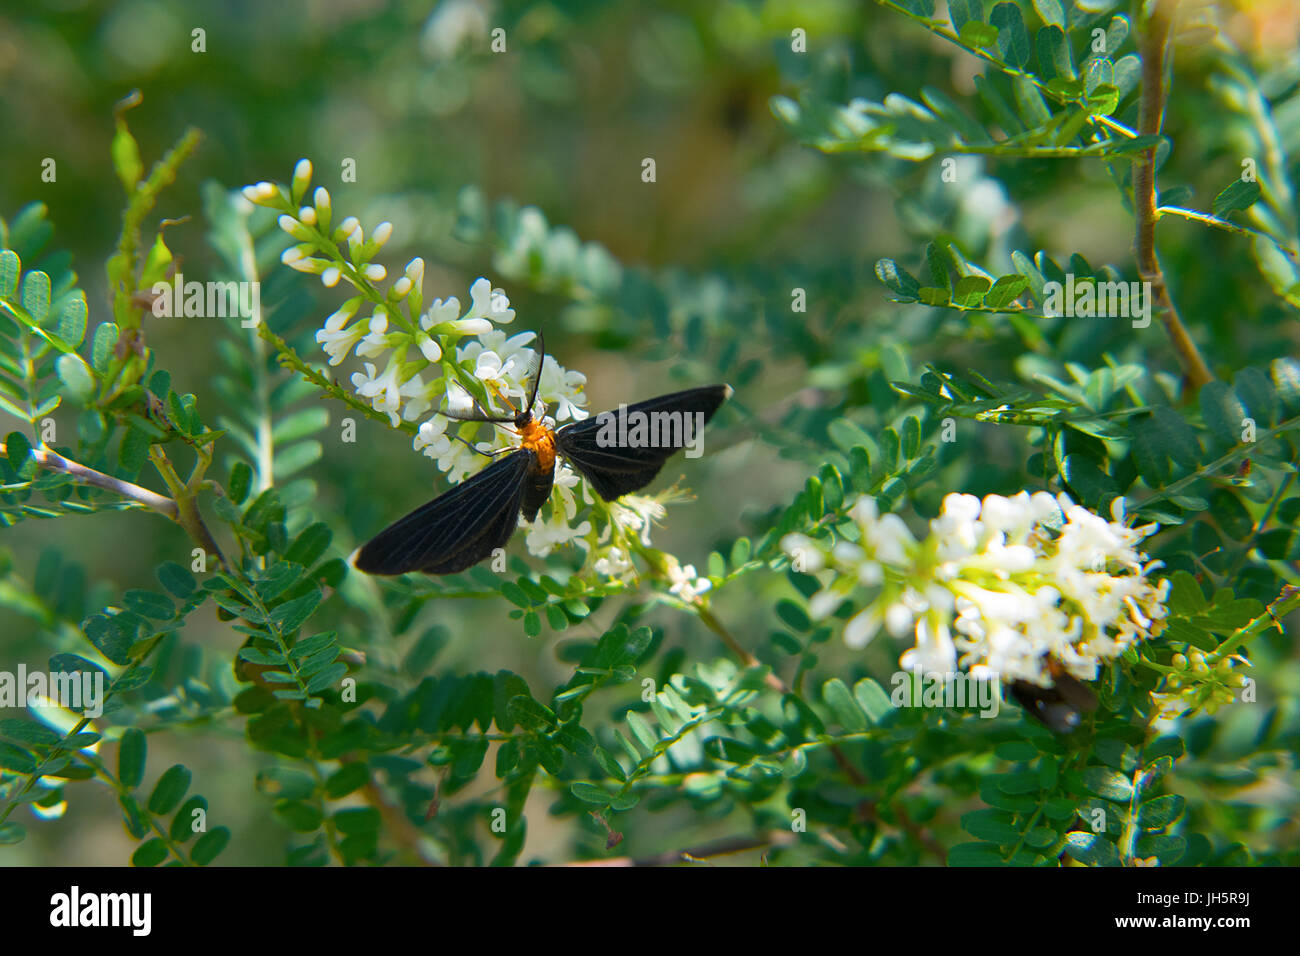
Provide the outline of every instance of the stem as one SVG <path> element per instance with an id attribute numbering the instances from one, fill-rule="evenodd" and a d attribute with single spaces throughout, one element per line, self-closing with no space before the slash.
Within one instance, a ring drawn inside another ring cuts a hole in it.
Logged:
<path id="1" fill-rule="evenodd" d="M 1155 230 L 1158 214 L 1155 183 L 1155 148 L 1141 152 L 1133 164 L 1134 204 L 1136 219 L 1136 255 L 1139 274 L 1144 281 L 1149 281 L 1159 309 L 1161 321 L 1179 358 L 1191 388 L 1198 390 L 1214 378 L 1174 307 L 1156 255 Z M 1150 17 L 1144 25 L 1139 40 L 1142 66 L 1139 135 L 1160 135 L 1166 96 L 1165 83 L 1166 57 L 1177 0 L 1157 0 Z"/>
<path id="2" fill-rule="evenodd" d="M 215 557 L 223 570 L 230 571 L 230 567 L 217 543 L 204 523 L 195 503 L 195 491 L 182 482 L 161 446 L 151 445 L 149 451 L 149 457 L 175 497 L 176 514 L 172 518 L 184 528 L 194 542 Z"/>
<path id="3" fill-rule="evenodd" d="M 734 655 L 747 667 L 763 666 L 761 661 L 741 645 L 709 610 L 701 605 L 696 605 L 696 613 L 703 624 L 720 637 Z M 790 693 L 790 687 L 770 669 L 765 679 L 768 686 L 781 693 Z"/>
<path id="4" fill-rule="evenodd" d="M 1300 606 L 1300 588 L 1285 584 L 1276 599 L 1267 606 L 1265 612 L 1246 625 L 1235 631 L 1206 656 L 1207 663 L 1216 663 L 1236 646 L 1247 643 L 1274 627 L 1284 633 L 1280 620 Z"/>
<path id="5" fill-rule="evenodd" d="M 400 421 L 395 427 L 387 415 L 376 410 L 339 386 L 309 364 L 293 350 L 284 339 L 269 330 L 265 323 L 260 323 L 257 328 L 260 336 L 273 346 L 279 357 L 280 365 L 298 373 L 301 377 L 360 414 L 413 435 L 418 434 L 418 427 L 414 422 Z"/>
<path id="6" fill-rule="evenodd" d="M 141 806 L 141 811 L 149 827 L 162 842 L 172 856 L 184 866 L 196 866 L 192 859 L 186 852 L 184 846 L 173 840 L 168 829 L 160 824 L 154 814 L 148 810 L 148 806 Z M 131 796 L 133 788 L 124 786 L 118 778 L 98 756 L 84 753 L 81 758 L 99 774 L 120 797 Z"/>
<path id="7" fill-rule="evenodd" d="M 49 470 L 68 474 L 83 483 L 104 489 L 134 501 L 179 523 L 179 510 L 176 501 L 135 484 L 102 473 L 70 460 L 47 448 L 43 447 L 31 449 L 31 457 L 40 466 Z M 0 454 L 7 454 L 5 443 L 0 443 Z"/>

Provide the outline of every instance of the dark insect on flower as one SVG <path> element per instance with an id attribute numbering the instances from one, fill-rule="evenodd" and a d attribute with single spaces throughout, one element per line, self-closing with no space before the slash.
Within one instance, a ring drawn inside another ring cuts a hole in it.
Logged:
<path id="1" fill-rule="evenodd" d="M 1069 733 L 1079 726 L 1083 714 L 1097 710 L 1098 699 L 1093 691 L 1083 682 L 1066 673 L 1054 660 L 1049 659 L 1048 667 L 1055 684 L 1051 687 L 1043 687 L 1024 681 L 1016 681 L 1010 685 L 1011 694 L 1027 713 L 1056 733 L 1063 734 Z"/>
<path id="2" fill-rule="evenodd" d="M 395 575 L 417 570 L 429 574 L 453 574 L 467 569 L 505 545 L 514 532 L 520 512 L 531 523 L 551 493 L 557 454 L 564 456 L 606 502 L 643 488 L 652 481 L 670 456 L 688 445 L 695 427 L 702 427 L 733 391 L 728 385 L 712 385 L 672 393 L 575 422 L 553 431 L 532 416 L 546 351 L 539 332 L 537 353 L 525 381 L 531 380 L 526 403 L 514 416 L 493 416 L 477 406 L 474 414 L 446 416 L 461 421 L 478 421 L 513 427 L 521 436 L 521 446 L 460 484 L 388 526 L 360 549 L 353 563 L 358 570 L 375 575 Z M 622 426 L 628 421 L 677 422 L 677 429 L 628 429 Z"/>

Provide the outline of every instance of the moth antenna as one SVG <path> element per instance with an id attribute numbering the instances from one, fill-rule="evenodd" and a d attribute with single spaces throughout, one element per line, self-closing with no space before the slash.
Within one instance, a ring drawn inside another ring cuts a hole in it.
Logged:
<path id="1" fill-rule="evenodd" d="M 526 381 L 530 375 L 532 378 L 532 384 L 528 394 L 528 400 L 524 410 L 531 414 L 535 404 L 537 393 L 540 383 L 540 379 L 546 356 L 543 333 L 539 330 L 536 335 L 537 339 L 537 347 L 534 352 L 535 359 L 530 363 L 529 370 L 525 377 Z"/>

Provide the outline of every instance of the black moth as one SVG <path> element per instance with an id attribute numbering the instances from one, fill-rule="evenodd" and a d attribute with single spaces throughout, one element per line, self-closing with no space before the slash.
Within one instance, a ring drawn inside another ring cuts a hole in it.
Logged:
<path id="1" fill-rule="evenodd" d="M 689 428 L 708 421 L 733 391 L 728 385 L 703 386 L 658 397 L 622 408 L 618 414 L 660 420 L 660 416 L 677 414 L 681 427 L 668 433 L 668 442 L 608 442 L 608 412 L 552 431 L 531 416 L 546 351 L 539 332 L 535 360 L 525 379 L 532 378 L 526 405 L 514 416 L 492 416 L 478 407 L 474 415 L 447 415 L 458 420 L 487 422 L 514 427 L 521 434 L 522 446 L 384 529 L 361 548 L 354 561 L 355 568 L 372 575 L 394 575 L 415 571 L 431 574 L 453 574 L 467 569 L 505 545 L 514 533 L 520 512 L 531 523 L 552 490 L 556 453 L 562 455 L 607 502 L 649 485 L 671 455 L 687 446 Z"/>

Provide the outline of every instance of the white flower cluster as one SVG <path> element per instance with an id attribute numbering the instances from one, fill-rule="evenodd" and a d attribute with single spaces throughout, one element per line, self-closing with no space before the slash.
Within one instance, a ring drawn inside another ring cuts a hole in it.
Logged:
<path id="1" fill-rule="evenodd" d="M 393 234 L 391 222 L 377 224 L 368 241 L 358 220 L 350 216 L 331 231 L 332 206 L 328 191 L 318 186 L 307 204 L 312 165 L 305 158 L 296 165 L 289 189 L 267 182 L 244 187 L 243 196 L 251 203 L 279 211 L 279 227 L 299 243 L 285 250 L 281 261 L 295 270 L 318 275 L 327 288 L 344 281 L 359 291 L 327 318 L 315 337 L 334 367 L 355 353 L 365 368 L 350 377 L 357 394 L 393 423 L 422 421 L 412 443 L 455 483 L 487 466 L 484 454 L 520 444 L 512 429 L 449 419 L 437 411 L 468 412 L 475 402 L 464 383 L 481 384 L 488 410 L 505 416 L 526 403 L 529 372 L 535 359 L 533 331 L 509 335 L 497 327 L 512 323 L 516 315 L 505 292 L 481 276 L 470 285 L 468 309 L 456 297 L 436 298 L 423 308 L 424 260 L 415 258 L 385 292 L 376 286 L 388 277 L 384 266 L 370 261 Z M 536 556 L 545 556 L 558 546 L 573 543 L 598 554 L 596 573 L 617 579 L 635 574 L 630 558 L 633 543 L 649 546 L 650 523 L 664 514 L 659 499 L 631 494 L 603 508 L 597 529 L 588 519 L 576 523 L 580 505 L 604 505 L 568 465 L 557 460 L 551 499 L 527 529 L 526 546 Z M 584 374 L 563 368 L 548 354 L 540 373 L 536 399 L 553 413 L 541 419 L 547 427 L 587 418 Z"/>
<path id="2" fill-rule="evenodd" d="M 850 510 L 861 539 L 828 544 L 800 534 L 786 535 L 781 544 L 797 566 L 810 574 L 827 568 L 835 573 L 810 602 L 814 618 L 830 616 L 859 585 L 878 590 L 870 604 L 846 624 L 844 638 L 851 647 L 863 647 L 882 628 L 897 638 L 915 638 L 915 645 L 902 655 L 901 666 L 911 671 L 952 673 L 959 664 L 975 676 L 1052 686 L 1049 658 L 1079 680 L 1095 680 L 1100 664 L 1121 654 L 1130 644 L 1162 630 L 1169 580 L 1154 583 L 1147 576 L 1160 562 L 1148 562 L 1136 545 L 1157 526 L 1129 527 L 1124 523 L 1123 498 L 1116 499 L 1110 522 L 1062 495 L 1022 492 L 1011 497 L 952 494 L 945 497 L 941 515 L 930 522 L 930 535 L 918 541 L 897 514 L 879 515 L 873 497 L 862 496 Z"/>

